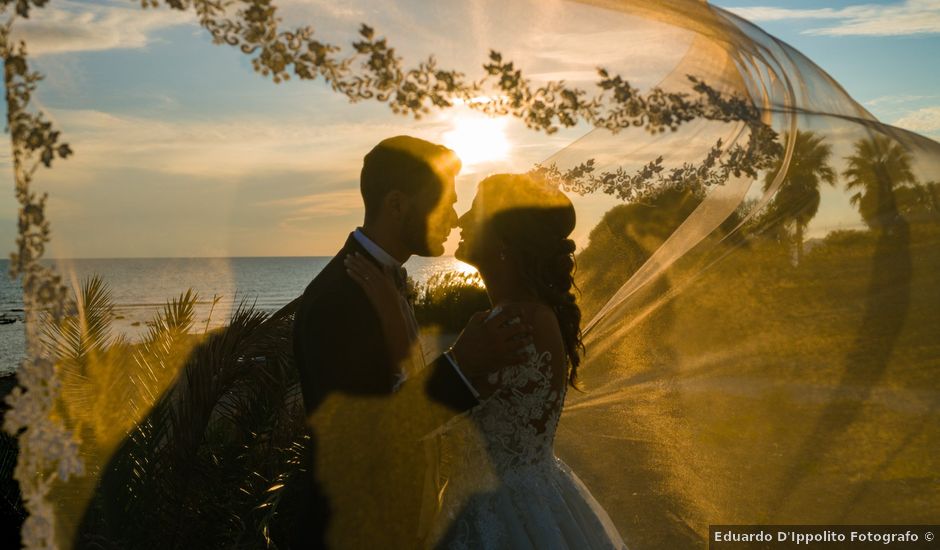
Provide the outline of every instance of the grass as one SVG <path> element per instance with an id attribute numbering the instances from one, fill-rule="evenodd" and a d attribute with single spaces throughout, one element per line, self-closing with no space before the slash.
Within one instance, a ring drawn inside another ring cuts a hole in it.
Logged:
<path id="1" fill-rule="evenodd" d="M 710 249 L 704 246 L 674 267 L 649 292 L 640 293 L 606 333 L 622 330 L 614 347 L 590 355 L 583 371 L 588 393 L 569 395 L 570 410 L 563 420 L 559 447 L 636 546 L 704 547 L 709 524 L 929 523 L 940 514 L 940 459 L 935 451 L 940 441 L 940 344 L 935 336 L 940 333 L 940 226 L 933 224 L 912 225 L 909 239 L 859 231 L 833 234 L 811 250 L 798 267 L 790 264 L 788 251 L 777 244 L 753 239 L 746 247 Z M 616 270 L 617 264 L 593 264 L 580 260 L 584 278 Z M 645 306 L 671 289 L 681 289 L 674 298 L 650 313 Z M 702 271 L 712 257 L 729 252 L 721 261 Z M 585 296 L 587 303 L 602 303 L 601 296 Z M 581 281 L 586 293 L 595 287 Z"/>

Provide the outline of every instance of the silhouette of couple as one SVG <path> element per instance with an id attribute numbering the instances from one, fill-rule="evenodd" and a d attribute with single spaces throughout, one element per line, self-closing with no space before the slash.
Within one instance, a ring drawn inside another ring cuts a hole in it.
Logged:
<path id="1" fill-rule="evenodd" d="M 567 387 L 575 384 L 580 355 L 580 312 L 572 292 L 574 207 L 561 191 L 532 176 L 507 174 L 491 176 L 481 181 L 471 209 L 457 219 L 455 180 L 462 164 L 452 150 L 417 138 L 400 136 L 384 140 L 365 156 L 359 183 L 365 209 L 364 224 L 350 234 L 344 246 L 306 288 L 294 316 L 293 345 L 312 442 L 301 517 L 292 527 L 292 548 L 624 548 L 624 544 L 609 518 L 580 481 L 553 453 L 552 446 Z M 455 257 L 479 269 L 493 308 L 475 314 L 445 354 L 426 362 L 413 309 L 406 294 L 404 263 L 413 255 L 432 257 L 443 255 L 445 239 L 456 226 L 462 231 Z"/>

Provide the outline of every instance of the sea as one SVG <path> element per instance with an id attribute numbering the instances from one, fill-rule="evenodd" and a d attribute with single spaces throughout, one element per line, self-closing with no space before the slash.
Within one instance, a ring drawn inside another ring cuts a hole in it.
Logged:
<path id="1" fill-rule="evenodd" d="M 332 258 L 316 257 L 159 258 L 86 259 L 48 260 L 62 276 L 67 287 L 78 288 L 96 274 L 108 285 L 114 306 L 112 336 L 122 334 L 132 339 L 141 339 L 146 333 L 148 325 L 169 301 L 192 289 L 198 296 L 196 311 L 196 330 L 207 330 L 226 324 L 229 314 L 240 304 L 246 304 L 269 313 L 275 312 L 301 294 L 307 285 Z M 21 283 L 9 277 L 9 260 L 0 260 L 0 375 L 13 372 L 25 357 L 25 330 Z M 420 286 L 436 273 L 450 271 L 466 271 L 469 267 L 452 257 L 425 258 L 414 256 L 405 265 L 409 275 Z"/>

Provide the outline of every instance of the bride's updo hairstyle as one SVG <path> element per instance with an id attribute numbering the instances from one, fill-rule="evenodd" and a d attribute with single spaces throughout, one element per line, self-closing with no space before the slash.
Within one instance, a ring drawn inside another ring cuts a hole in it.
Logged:
<path id="1" fill-rule="evenodd" d="M 507 248 L 506 261 L 513 261 L 528 285 L 535 289 L 540 299 L 552 307 L 558 320 L 571 370 L 569 384 L 577 386 L 577 369 L 583 349 L 580 326 L 581 312 L 576 302 L 573 279 L 575 243 L 568 237 L 575 227 L 576 217 L 573 204 L 558 188 L 534 176 L 523 174 L 497 174 L 484 179 L 480 184 L 477 192 L 480 205 L 486 213 L 484 233 L 498 237 Z"/>

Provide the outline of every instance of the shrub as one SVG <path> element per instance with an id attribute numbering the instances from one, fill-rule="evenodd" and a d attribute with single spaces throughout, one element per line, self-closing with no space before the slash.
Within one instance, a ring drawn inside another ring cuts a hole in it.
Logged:
<path id="1" fill-rule="evenodd" d="M 450 271 L 435 274 L 421 287 L 413 287 L 414 305 L 416 318 L 421 326 L 435 326 L 444 331 L 456 332 L 462 330 L 473 314 L 491 308 L 488 296 L 479 275 L 475 273 L 463 273 Z"/>

